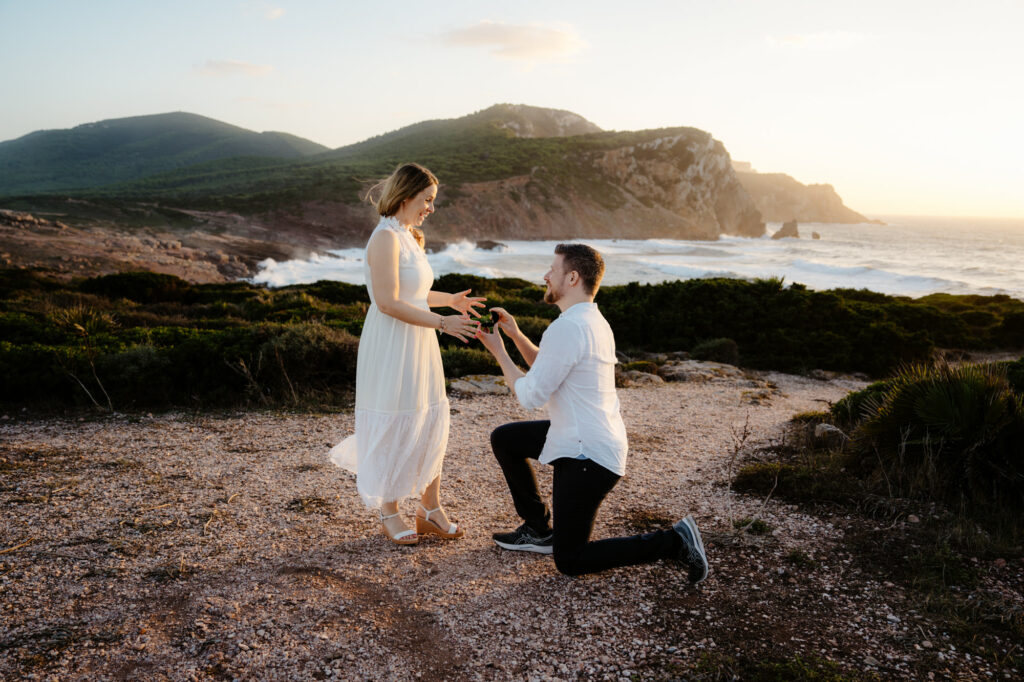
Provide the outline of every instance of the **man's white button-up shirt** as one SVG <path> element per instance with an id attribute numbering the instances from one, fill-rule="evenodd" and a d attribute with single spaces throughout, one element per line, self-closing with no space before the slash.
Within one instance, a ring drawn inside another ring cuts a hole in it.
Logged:
<path id="1" fill-rule="evenodd" d="M 573 304 L 553 321 L 543 334 L 534 363 L 526 375 L 514 382 L 513 390 L 520 403 L 529 410 L 546 406 L 551 424 L 539 461 L 546 464 L 558 458 L 583 455 L 618 475 L 624 475 L 627 453 L 627 439 L 615 386 L 614 368 L 616 361 L 614 336 L 610 327 L 594 302 Z"/>

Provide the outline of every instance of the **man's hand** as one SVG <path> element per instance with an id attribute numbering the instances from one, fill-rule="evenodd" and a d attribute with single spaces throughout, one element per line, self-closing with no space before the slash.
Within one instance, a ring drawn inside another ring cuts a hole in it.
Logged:
<path id="1" fill-rule="evenodd" d="M 492 313 L 496 314 L 498 318 L 495 327 L 500 329 L 506 333 L 509 337 L 514 338 L 520 332 L 516 321 L 514 317 L 504 309 L 499 307 L 495 307 L 490 309 Z"/>
<path id="2" fill-rule="evenodd" d="M 507 354 L 500 332 L 500 325 L 495 325 L 493 333 L 487 333 L 482 330 L 478 330 L 475 336 L 490 353 L 498 359 L 502 353 Z"/>

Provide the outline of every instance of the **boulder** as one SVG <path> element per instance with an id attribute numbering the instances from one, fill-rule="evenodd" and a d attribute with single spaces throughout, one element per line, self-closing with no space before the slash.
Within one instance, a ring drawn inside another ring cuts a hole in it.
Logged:
<path id="1" fill-rule="evenodd" d="M 814 433 L 814 438 L 819 444 L 831 447 L 837 447 L 849 440 L 848 436 L 840 429 L 833 425 L 825 423 L 820 423 L 815 426 Z"/>
<path id="2" fill-rule="evenodd" d="M 660 366 L 658 371 L 660 376 L 667 381 L 689 381 L 700 382 L 728 380 L 741 380 L 746 378 L 743 371 L 731 365 L 708 361 L 685 360 L 681 361 L 670 361 Z"/>
<path id="3" fill-rule="evenodd" d="M 450 381 L 450 390 L 467 395 L 508 395 L 510 391 L 503 376 L 485 375 L 467 375 Z"/>
<path id="4" fill-rule="evenodd" d="M 665 384 L 664 379 L 657 375 L 635 370 L 627 370 L 616 374 L 616 386 L 624 388 L 629 387 L 656 386 Z"/>
<path id="5" fill-rule="evenodd" d="M 781 229 L 772 235 L 771 239 L 792 238 L 799 238 L 798 225 L 796 220 L 791 220 L 784 223 Z"/>

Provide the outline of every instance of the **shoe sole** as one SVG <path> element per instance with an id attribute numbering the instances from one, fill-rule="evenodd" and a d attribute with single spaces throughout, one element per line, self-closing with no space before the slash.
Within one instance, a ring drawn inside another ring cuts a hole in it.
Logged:
<path id="1" fill-rule="evenodd" d="M 504 543 L 494 539 L 495 544 L 503 549 L 515 551 L 524 551 L 548 555 L 552 554 L 553 550 L 552 546 L 548 545 L 520 544 L 516 544 Z"/>
<path id="2" fill-rule="evenodd" d="M 703 574 L 694 584 L 700 583 L 708 576 L 710 569 L 705 550 L 700 533 L 692 516 L 688 516 L 682 520 L 683 522 L 691 532 L 696 542 L 697 548 L 703 560 L 704 569 Z"/>

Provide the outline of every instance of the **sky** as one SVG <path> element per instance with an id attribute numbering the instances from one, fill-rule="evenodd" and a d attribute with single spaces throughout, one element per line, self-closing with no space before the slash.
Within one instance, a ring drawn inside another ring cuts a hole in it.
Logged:
<path id="1" fill-rule="evenodd" d="M 286 0 L 0 0 L 0 141 L 43 129 L 66 128 L 103 119 L 185 110 L 251 129 L 289 132 L 335 148 L 423 120 L 460 117 L 504 101 L 574 111 L 608 131 L 693 125 L 722 141 L 734 160 L 750 162 L 760 172 L 784 172 L 804 183 L 831 183 L 850 208 L 871 216 L 896 214 L 1024 217 L 1024 0 L 861 0 L 853 2 L 779 0 L 651 1 L 560 0 L 393 2 Z"/>

